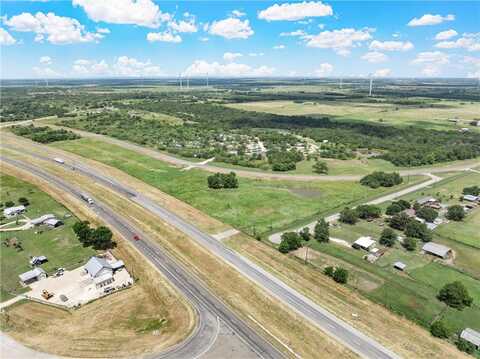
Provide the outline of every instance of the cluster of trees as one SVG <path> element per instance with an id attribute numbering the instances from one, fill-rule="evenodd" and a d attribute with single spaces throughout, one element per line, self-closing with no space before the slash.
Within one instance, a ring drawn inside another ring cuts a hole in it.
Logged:
<path id="1" fill-rule="evenodd" d="M 286 232 L 282 234 L 281 238 L 281 242 L 278 248 L 278 250 L 282 253 L 287 253 L 302 247 L 302 237 L 296 232 Z"/>
<path id="2" fill-rule="evenodd" d="M 344 269 L 345 268 L 339 267 L 328 266 L 324 268 L 324 274 L 332 278 L 335 282 L 343 284 L 347 284 L 349 274 L 348 270 Z"/>
<path id="3" fill-rule="evenodd" d="M 480 186 L 475 185 L 470 187 L 465 187 L 462 192 L 464 195 L 468 195 L 479 196 L 480 194 Z"/>
<path id="4" fill-rule="evenodd" d="M 421 218 L 430 223 L 433 223 L 436 218 L 438 217 L 438 213 L 435 209 L 428 207 L 421 207 L 415 210 L 417 211 L 415 212 L 417 217 Z"/>
<path id="5" fill-rule="evenodd" d="M 398 200 L 400 201 L 395 201 L 390 204 L 386 209 L 386 214 L 389 215 L 394 215 L 399 213 L 405 210 L 410 208 L 411 206 L 409 202 L 405 200 Z"/>
<path id="6" fill-rule="evenodd" d="M 304 158 L 303 154 L 296 150 L 284 151 L 273 150 L 267 153 L 268 161 L 270 164 L 273 171 L 287 171 L 296 169 L 296 163 L 302 161 Z"/>
<path id="7" fill-rule="evenodd" d="M 20 136 L 28 138 L 36 142 L 43 143 L 49 143 L 59 141 L 79 139 L 81 137 L 71 131 L 69 131 L 62 129 L 53 129 L 47 126 L 38 127 L 32 125 L 28 126 L 15 126 L 11 128 L 12 132 Z"/>
<path id="8" fill-rule="evenodd" d="M 437 296 L 437 298 L 445 303 L 449 306 L 456 309 L 461 310 L 472 305 L 473 299 L 470 295 L 467 289 L 462 282 L 458 281 L 454 281 L 454 282 L 446 284 L 440 290 Z"/>
<path id="9" fill-rule="evenodd" d="M 360 181 L 361 184 L 372 188 L 385 187 L 391 187 L 402 183 L 404 181 L 399 174 L 395 172 L 393 173 L 387 173 L 379 171 L 376 171 L 362 178 Z"/>
<path id="10" fill-rule="evenodd" d="M 365 205 L 360 205 L 354 209 L 348 208 L 350 207 L 345 207 L 340 213 L 339 221 L 345 223 L 353 225 L 360 219 L 368 220 L 372 220 L 381 216 L 382 212 L 381 208 L 377 206 L 373 205 L 363 204 Z"/>
<path id="11" fill-rule="evenodd" d="M 0 122 L 13 121 L 19 121 L 28 120 L 55 115 L 60 117 L 64 115 L 67 111 L 63 104 L 59 101 L 46 101 L 44 96 L 25 96 L 25 93 L 20 94 L 14 89 L 9 89 L 8 92 L 16 92 L 7 94 L 2 90 L 2 97 L 2 109 L 0 118 Z"/>
<path id="12" fill-rule="evenodd" d="M 230 174 L 216 173 L 207 177 L 208 187 L 214 189 L 229 189 L 238 188 L 239 185 L 238 180 L 235 173 L 233 172 L 228 173 Z"/>
<path id="13" fill-rule="evenodd" d="M 404 245 L 406 249 L 410 250 L 414 250 L 416 246 L 413 245 L 413 241 L 412 239 L 416 238 L 420 239 L 424 242 L 429 242 L 432 238 L 432 231 L 428 229 L 425 223 L 422 223 L 415 219 L 411 218 L 406 214 L 402 212 L 394 215 L 390 218 L 389 223 L 390 227 L 398 230 L 403 231 L 407 238 L 404 240 Z M 405 240 L 409 238 L 408 242 L 410 243 L 405 244 Z"/>
<path id="14" fill-rule="evenodd" d="M 114 248 L 117 244 L 112 240 L 113 234 L 109 228 L 104 226 L 100 226 L 94 229 L 90 227 L 90 223 L 87 221 L 80 221 L 73 224 L 73 229 L 79 241 L 86 247 L 92 246 L 95 250 L 104 250 Z"/>
<path id="15" fill-rule="evenodd" d="M 326 158 L 331 158 L 343 160 L 346 160 L 355 158 L 355 154 L 351 149 L 344 145 L 340 144 L 333 144 L 327 143 L 329 144 L 322 144 L 320 148 L 320 151 L 321 157 Z"/>
<path id="16" fill-rule="evenodd" d="M 328 174 L 328 166 L 326 162 L 325 161 L 321 161 L 317 159 L 316 158 L 315 162 L 312 167 L 313 171 L 314 172 L 320 174 Z"/>
<path id="17" fill-rule="evenodd" d="M 313 238 L 319 242 L 323 243 L 327 243 L 329 240 L 329 223 L 324 220 L 326 219 L 322 218 L 318 220 L 315 226 L 313 236 L 308 227 L 305 227 L 297 233 L 298 232 L 286 232 L 282 234 L 281 238 L 281 242 L 279 246 L 279 251 L 283 253 L 287 253 L 298 248 L 302 247 L 302 241 L 308 241 Z"/>

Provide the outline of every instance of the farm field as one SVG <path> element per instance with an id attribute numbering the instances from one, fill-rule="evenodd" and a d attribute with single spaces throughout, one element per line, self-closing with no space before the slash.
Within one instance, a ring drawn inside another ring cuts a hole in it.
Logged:
<path id="1" fill-rule="evenodd" d="M 44 255 L 48 258 L 48 262 L 40 266 L 48 273 L 52 273 L 56 268 L 63 267 L 67 269 L 76 267 L 83 263 L 96 252 L 92 249 L 82 246 L 75 236 L 71 226 L 78 220 L 68 210 L 39 189 L 30 184 L 5 174 L 0 174 L 1 190 L 1 198 L 2 206 L 7 200 L 17 203 L 19 197 L 26 197 L 30 203 L 25 214 L 28 218 L 32 219 L 45 214 L 53 214 L 64 222 L 64 225 L 54 229 L 48 229 L 44 226 L 22 231 L 0 232 L 1 250 L 1 271 L 2 275 L 1 286 L 1 302 L 15 294 L 24 291 L 19 282 L 18 275 L 31 269 L 29 263 L 30 257 Z M 21 243 L 23 250 L 19 251 L 11 245 L 7 246 L 5 242 L 11 241 L 16 237 L 16 242 Z M 7 223 L 13 220 L 3 219 L 2 223 Z M 19 220 L 25 217 L 20 215 Z"/>
<path id="2" fill-rule="evenodd" d="M 282 115 L 290 115 L 327 116 L 338 119 L 358 120 L 380 122 L 393 125 L 409 125 L 440 130 L 455 129 L 468 126 L 470 121 L 478 118 L 478 103 L 447 100 L 439 101 L 428 100 L 426 104 L 421 107 L 417 105 L 406 105 L 391 103 L 383 100 L 377 102 L 333 101 L 314 102 L 274 101 L 262 101 L 246 103 L 228 104 L 228 107 L 250 111 L 264 112 Z M 447 121 L 455 118 L 461 119 L 458 124 Z M 470 126 L 471 130 L 480 131 L 474 127 Z"/>
<path id="3" fill-rule="evenodd" d="M 200 170 L 183 171 L 165 163 L 113 145 L 89 139 L 52 144 L 52 146 L 75 153 L 82 156 L 96 160 L 119 169 L 189 204 L 222 221 L 250 234 L 271 231 L 292 225 L 292 221 L 307 219 L 320 213 L 326 214 L 337 210 L 347 205 L 353 205 L 384 193 L 384 189 L 371 189 L 352 182 L 304 182 L 239 179 L 240 187 L 236 190 L 214 190 L 206 188 L 208 174 Z"/>

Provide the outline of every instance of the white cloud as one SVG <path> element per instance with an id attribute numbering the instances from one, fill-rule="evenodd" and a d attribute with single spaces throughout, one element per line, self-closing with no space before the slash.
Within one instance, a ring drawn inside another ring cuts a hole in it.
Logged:
<path id="1" fill-rule="evenodd" d="M 32 69 L 37 77 L 57 77 L 61 76 L 61 74 L 49 67 L 33 67 Z"/>
<path id="2" fill-rule="evenodd" d="M 39 60 L 40 64 L 45 65 L 50 65 L 52 64 L 52 60 L 51 57 L 47 56 L 41 56 Z"/>
<path id="3" fill-rule="evenodd" d="M 329 48 L 334 50 L 338 54 L 344 56 L 349 54 L 352 47 L 356 47 L 360 43 L 371 39 L 370 33 L 374 31 L 373 29 L 366 29 L 358 30 L 351 28 L 345 28 L 340 30 L 324 31 L 316 35 L 306 35 L 302 38 L 306 40 L 307 47 L 322 48 Z"/>
<path id="4" fill-rule="evenodd" d="M 480 80 L 480 58 L 477 58 L 469 56 L 465 56 L 462 61 L 464 63 L 468 65 L 473 67 L 473 69 L 467 73 L 467 77 L 471 78 L 475 78 Z"/>
<path id="5" fill-rule="evenodd" d="M 178 22 L 172 21 L 168 23 L 168 26 L 171 30 L 182 33 L 194 33 L 198 31 L 197 27 L 195 23 L 194 19 L 187 21 L 182 20 Z"/>
<path id="6" fill-rule="evenodd" d="M 117 60 L 113 67 L 113 71 L 115 75 L 120 76 L 134 77 L 153 76 L 161 76 L 165 75 L 159 66 L 153 65 L 148 59 L 146 62 L 142 62 L 134 58 L 130 58 L 127 56 L 120 56 Z"/>
<path id="7" fill-rule="evenodd" d="M 458 35 L 457 31 L 456 31 L 452 29 L 448 29 L 450 30 L 443 31 L 436 34 L 435 39 L 440 41 L 447 40 Z"/>
<path id="8" fill-rule="evenodd" d="M 386 41 L 382 42 L 377 40 L 375 40 L 370 43 L 369 48 L 369 49 L 373 50 L 388 51 L 406 51 L 410 50 L 414 48 L 414 46 L 411 42 L 393 41 Z"/>
<path id="9" fill-rule="evenodd" d="M 53 13 L 46 13 L 38 12 L 34 15 L 25 12 L 5 20 L 4 23 L 15 31 L 26 32 L 33 32 L 36 34 L 35 39 L 36 42 L 41 42 L 46 38 L 51 44 L 69 44 L 76 43 L 97 41 L 104 37 L 99 33 L 87 32 L 82 24 L 77 20 L 73 18 L 58 16 Z"/>
<path id="10" fill-rule="evenodd" d="M 281 44 L 279 45 L 277 45 L 273 46 L 273 49 L 278 50 L 282 50 L 286 48 L 285 45 Z"/>
<path id="11" fill-rule="evenodd" d="M 83 59 L 79 59 L 74 62 L 72 69 L 74 73 L 78 75 L 87 76 L 95 76 L 108 75 L 112 75 L 110 67 L 105 60 L 101 60 L 100 62 Z"/>
<path id="12" fill-rule="evenodd" d="M 182 38 L 177 34 L 172 34 L 171 32 L 167 31 L 166 32 L 150 33 L 147 34 L 147 40 L 150 42 L 163 42 L 178 43 L 182 42 Z"/>
<path id="13" fill-rule="evenodd" d="M 445 53 L 438 51 L 433 52 L 424 52 L 418 53 L 415 59 L 411 63 L 415 65 L 423 65 L 422 74 L 426 76 L 434 76 L 439 75 L 443 66 L 449 63 L 449 56 Z"/>
<path id="14" fill-rule="evenodd" d="M 388 56 L 380 52 L 374 51 L 364 54 L 361 58 L 361 59 L 365 60 L 371 63 L 379 63 L 384 62 L 388 60 Z"/>
<path id="15" fill-rule="evenodd" d="M 249 20 L 240 21 L 240 19 L 231 17 L 223 20 L 215 21 L 211 24 L 206 24 L 205 28 L 210 34 L 214 35 L 221 36 L 227 39 L 246 39 L 254 34 L 254 32 L 250 26 Z"/>
<path id="16" fill-rule="evenodd" d="M 259 57 L 264 56 L 264 53 L 249 53 L 248 55 L 251 57 Z"/>
<path id="17" fill-rule="evenodd" d="M 295 21 L 311 17 L 320 17 L 334 15 L 331 6 L 323 4 L 321 1 L 313 1 L 307 2 L 305 1 L 301 3 L 285 3 L 280 5 L 276 4 L 273 5 L 264 10 L 260 11 L 258 18 L 269 21 L 279 21 L 277 20 Z"/>
<path id="18" fill-rule="evenodd" d="M 16 43 L 16 39 L 12 38 L 14 37 L 4 29 L 2 28 L 0 28 L 0 45 L 9 46 L 7 45 L 12 45 Z"/>
<path id="19" fill-rule="evenodd" d="M 480 33 L 466 33 L 462 35 L 463 36 L 455 41 L 443 41 L 436 44 L 435 47 L 445 49 L 463 48 L 469 51 L 480 51 Z"/>
<path id="20" fill-rule="evenodd" d="M 198 39 L 202 42 L 208 42 L 209 40 L 209 38 L 207 37 L 201 37 Z"/>
<path id="21" fill-rule="evenodd" d="M 223 54 L 223 59 L 226 61 L 231 62 L 235 60 L 236 58 L 244 56 L 240 53 L 237 53 L 227 52 Z"/>
<path id="22" fill-rule="evenodd" d="M 445 16 L 439 15 L 426 14 L 419 18 L 413 18 L 407 25 L 412 27 L 421 26 L 436 25 L 442 23 L 446 21 L 451 21 L 455 20 L 455 16 L 451 14 Z"/>
<path id="23" fill-rule="evenodd" d="M 288 32 L 284 32 L 280 33 L 280 36 L 284 37 L 287 36 L 293 36 L 291 37 L 298 36 L 303 36 L 307 35 L 305 31 L 301 30 L 294 30 L 296 31 Z"/>
<path id="24" fill-rule="evenodd" d="M 392 72 L 391 69 L 387 68 L 382 68 L 384 69 L 379 69 L 374 72 L 373 77 L 377 77 L 378 78 L 382 77 L 386 77 L 390 76 Z"/>
<path id="25" fill-rule="evenodd" d="M 319 68 L 314 71 L 315 75 L 320 77 L 327 76 L 332 73 L 334 66 L 328 63 L 322 63 Z"/>
<path id="26" fill-rule="evenodd" d="M 120 24 L 131 24 L 153 28 L 159 27 L 161 23 L 171 20 L 171 15 L 167 13 L 163 13 L 158 6 L 152 0 L 72 0 L 73 5 L 82 7 L 90 19 L 96 22 L 102 22 Z"/>
<path id="27" fill-rule="evenodd" d="M 110 34 L 110 30 L 107 28 L 103 28 L 97 27 L 97 29 L 96 29 L 98 33 L 105 34 Z"/>
<path id="28" fill-rule="evenodd" d="M 232 16 L 235 17 L 242 17 L 246 15 L 245 13 L 239 10 L 233 10 L 231 13 Z"/>
<path id="29" fill-rule="evenodd" d="M 271 76 L 275 69 L 267 66 L 263 66 L 255 68 L 245 64 L 232 63 L 224 64 L 220 64 L 217 62 L 209 63 L 203 60 L 197 60 L 185 70 L 184 75 L 187 76 L 205 76 L 208 74 L 209 76 L 226 77 L 254 77 Z"/>

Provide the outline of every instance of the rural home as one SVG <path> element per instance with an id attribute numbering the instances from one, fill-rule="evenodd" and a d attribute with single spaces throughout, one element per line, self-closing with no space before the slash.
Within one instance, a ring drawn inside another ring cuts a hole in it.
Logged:
<path id="1" fill-rule="evenodd" d="M 425 243 L 422 249 L 424 252 L 444 259 L 448 258 L 451 253 L 452 250 L 450 248 L 443 245 L 431 242 L 427 242 L 429 243 Z"/>
<path id="2" fill-rule="evenodd" d="M 86 273 L 88 273 L 94 282 L 96 287 L 99 288 L 111 284 L 114 280 L 113 275 L 114 271 L 124 267 L 124 263 L 120 260 L 110 263 L 104 258 L 94 256 L 85 264 L 84 268 Z"/>
<path id="3" fill-rule="evenodd" d="M 21 205 L 18 206 L 5 208 L 3 211 L 3 215 L 8 218 L 10 218 L 17 215 L 22 213 L 25 212 L 26 208 L 25 206 Z"/>
<path id="4" fill-rule="evenodd" d="M 46 220 L 43 223 L 49 227 L 54 228 L 56 228 L 62 225 L 63 225 L 63 223 L 62 221 L 55 218 L 51 218 Z"/>
<path id="5" fill-rule="evenodd" d="M 369 236 L 365 236 L 363 237 L 359 237 L 352 245 L 353 248 L 360 249 L 369 250 L 375 243 L 375 241 Z"/>
<path id="6" fill-rule="evenodd" d="M 47 220 L 55 218 L 56 217 L 52 214 L 46 214 L 32 220 L 29 222 L 33 225 L 40 225 L 44 223 Z"/>
<path id="7" fill-rule="evenodd" d="M 480 349 L 480 332 L 478 332 L 470 328 L 466 328 L 461 332 L 460 337 L 461 338 L 469 342 L 475 346 L 477 350 Z"/>
<path id="8" fill-rule="evenodd" d="M 41 268 L 36 268 L 32 270 L 19 275 L 20 281 L 22 285 L 27 285 L 40 280 L 46 278 L 47 276 L 46 272 Z"/>

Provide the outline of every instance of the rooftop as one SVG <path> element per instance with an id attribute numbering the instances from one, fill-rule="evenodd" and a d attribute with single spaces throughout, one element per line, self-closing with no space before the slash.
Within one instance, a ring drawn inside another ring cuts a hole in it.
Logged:
<path id="1" fill-rule="evenodd" d="M 422 250 L 436 255 L 441 257 L 445 257 L 451 250 L 452 249 L 448 247 L 437 243 L 430 242 L 423 244 Z"/>
<path id="2" fill-rule="evenodd" d="M 478 332 L 470 328 L 466 328 L 461 332 L 460 337 L 465 340 L 466 340 L 471 343 L 478 347 L 480 347 L 480 332 Z"/>
<path id="3" fill-rule="evenodd" d="M 370 236 L 363 236 L 365 237 L 360 237 L 352 244 L 359 246 L 363 248 L 368 248 L 372 245 L 376 243 L 375 242 Z"/>
<path id="4" fill-rule="evenodd" d="M 34 269 L 26 272 L 19 275 L 20 280 L 23 282 L 30 280 L 39 276 L 47 273 L 41 268 L 38 267 Z"/>

